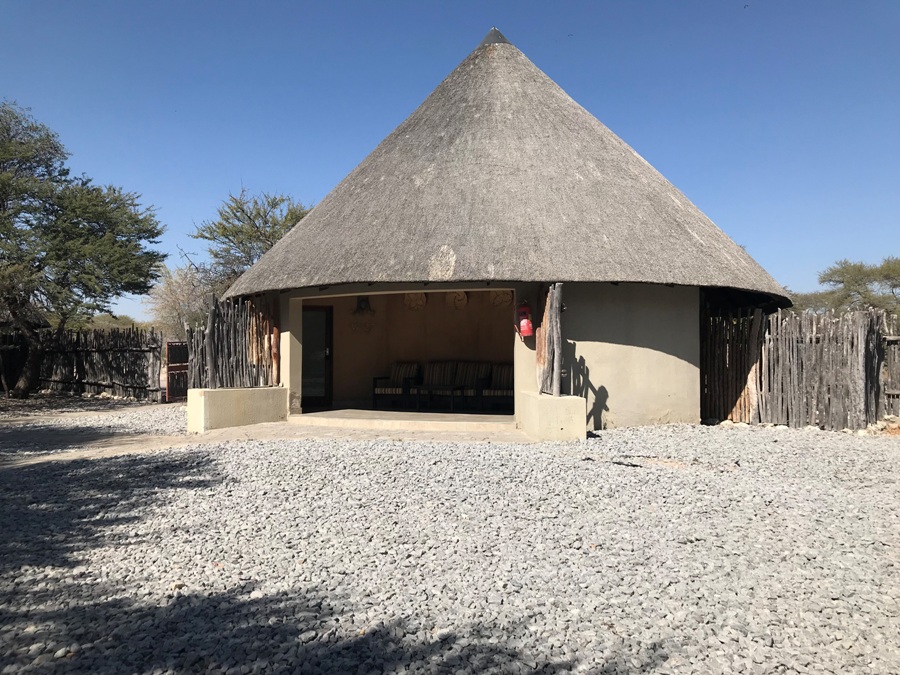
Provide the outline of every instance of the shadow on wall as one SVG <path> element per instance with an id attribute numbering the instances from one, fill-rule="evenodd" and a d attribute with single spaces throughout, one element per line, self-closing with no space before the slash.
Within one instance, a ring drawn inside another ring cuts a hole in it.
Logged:
<path id="1" fill-rule="evenodd" d="M 587 430 L 600 430 L 620 425 L 631 425 L 691 419 L 695 416 L 693 400 L 699 386 L 699 297 L 697 288 L 624 283 L 620 285 L 602 284 L 572 284 L 563 295 L 568 308 L 563 315 L 562 333 L 566 342 L 563 355 L 563 367 L 567 370 L 572 394 L 587 399 Z"/>
<path id="2" fill-rule="evenodd" d="M 699 366 L 699 303 L 697 289 L 663 287 L 649 284 L 623 284 L 619 286 L 600 284 L 568 288 L 568 311 L 563 314 L 563 334 L 565 339 L 578 343 L 603 343 L 653 351 L 676 358 L 694 366 Z"/>
<path id="3" fill-rule="evenodd" d="M 608 401 L 609 393 L 606 387 L 602 385 L 597 386 L 590 380 L 590 370 L 585 361 L 584 357 L 575 358 L 576 344 L 570 341 L 566 341 L 563 350 L 563 364 L 570 382 L 570 394 L 587 399 L 588 404 L 587 415 L 587 428 L 593 430 L 601 430 L 606 428 L 604 413 L 609 411 Z"/>

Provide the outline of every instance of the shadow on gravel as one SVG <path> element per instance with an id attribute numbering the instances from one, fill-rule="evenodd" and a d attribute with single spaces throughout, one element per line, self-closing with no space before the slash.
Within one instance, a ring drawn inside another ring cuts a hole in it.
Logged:
<path id="1" fill-rule="evenodd" d="M 57 452 L 124 436 L 121 432 L 114 432 L 108 428 L 87 426 L 68 428 L 45 423 L 32 426 L 0 426 L 0 469 L 4 468 L 2 463 L 37 454 Z"/>
<path id="2" fill-rule="evenodd" d="M 535 658 L 495 642 L 499 629 L 475 625 L 464 638 L 453 633 L 413 632 L 402 619 L 349 633 L 348 622 L 326 597 L 313 591 L 301 596 L 284 593 L 250 600 L 248 586 L 239 593 L 173 595 L 167 606 L 135 605 L 122 600 L 91 604 L 88 596 L 62 611 L 31 611 L 18 614 L 0 608 L 0 623 L 24 630 L 27 625 L 39 626 L 35 631 L 15 636 L 11 663 L 30 666 L 29 672 L 58 672 L 110 673 L 164 671 L 182 673 L 237 670 L 246 666 L 250 672 L 339 674 L 363 672 L 486 673 L 569 673 L 576 663 Z M 92 583 L 65 589 L 66 597 L 91 594 Z M 56 643 L 49 652 L 28 653 L 32 644 L 45 644 L 52 639 Z M 58 646 L 80 645 L 75 651 L 55 657 Z"/>
<path id="3" fill-rule="evenodd" d="M 73 396 L 62 395 L 35 395 L 25 399 L 16 399 L 0 396 L 0 422 L 5 417 L 21 417 L 45 415 L 54 415 L 62 413 L 85 412 L 108 412 L 122 410 L 139 406 L 154 405 L 149 401 L 132 401 L 98 398 L 87 399 L 77 395 Z"/>
<path id="4" fill-rule="evenodd" d="M 535 640 L 525 623 L 509 626 L 469 625 L 461 632 L 434 632 L 434 626 L 421 627 L 414 617 L 368 623 L 361 631 L 359 609 L 314 588 L 257 597 L 253 581 L 224 591 L 184 588 L 167 593 L 141 587 L 139 579 L 131 578 L 114 585 L 104 578 L 104 571 L 79 565 L 81 553 L 101 544 L 128 545 L 132 538 L 111 542 L 110 526 L 140 525 L 140 512 L 175 489 L 202 489 L 222 480 L 212 460 L 192 454 L 160 456 L 132 455 L 106 458 L 0 469 L 0 664 L 42 674 L 64 672 L 109 674 L 127 672 L 233 672 L 318 673 L 325 675 L 364 672 L 480 673 L 560 673 L 572 671 L 578 660 L 555 659 L 515 646 Z M 652 673 L 669 657 L 661 646 L 640 655 L 626 648 L 606 661 L 592 664 L 595 674 Z M 63 568 L 36 575 L 30 566 Z M 584 654 L 585 660 L 598 659 L 598 654 Z"/>
<path id="5" fill-rule="evenodd" d="M 175 489 L 203 489 L 221 479 L 212 461 L 195 455 L 129 456 L 0 469 L 0 649 L 0 663 L 39 673 L 72 672 L 106 674 L 163 670 L 180 673 L 249 668 L 251 672 L 340 674 L 363 672 L 479 673 L 569 673 L 577 662 L 533 654 L 507 643 L 533 642 L 526 624 L 509 626 L 469 625 L 462 634 L 419 627 L 414 618 L 374 622 L 359 631 L 360 617 L 341 600 L 313 588 L 256 597 L 253 581 L 222 592 L 185 588 L 165 594 L 141 587 L 137 578 L 112 586 L 101 570 L 79 565 L 81 553 L 102 543 L 126 546 L 134 539 L 111 543 L 110 526 L 141 522 L 137 513 Z M 656 650 L 638 662 L 618 656 L 591 671 L 599 673 L 651 673 L 667 656 Z M 55 572 L 35 574 L 28 567 L 63 567 Z"/>
<path id="6" fill-rule="evenodd" d="M 132 506 L 144 507 L 163 496 L 164 490 L 205 488 L 218 480 L 217 471 L 208 459 L 192 455 L 165 456 L 128 455 L 101 459 L 53 462 L 17 467 L 0 467 L 0 578 L 26 565 L 69 567 L 78 565 L 80 553 L 100 543 L 109 543 L 108 527 L 139 520 Z"/>

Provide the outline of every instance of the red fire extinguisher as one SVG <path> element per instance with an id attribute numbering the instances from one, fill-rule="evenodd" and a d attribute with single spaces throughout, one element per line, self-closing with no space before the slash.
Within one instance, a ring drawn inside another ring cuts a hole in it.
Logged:
<path id="1" fill-rule="evenodd" d="M 530 306 L 527 302 L 524 302 L 519 305 L 517 315 L 518 315 L 517 330 L 521 338 L 530 337 L 534 334 L 532 319 L 532 314 Z"/>

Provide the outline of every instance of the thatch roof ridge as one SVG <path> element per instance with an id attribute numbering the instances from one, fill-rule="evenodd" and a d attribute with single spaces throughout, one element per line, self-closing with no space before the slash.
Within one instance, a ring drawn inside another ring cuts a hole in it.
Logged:
<path id="1" fill-rule="evenodd" d="M 763 294 L 787 305 L 786 292 L 761 267 L 635 151 L 578 104 L 498 32 L 470 54 L 421 104 L 294 228 L 229 290 L 230 295 L 346 283 L 494 281 L 601 281 L 657 283 L 734 288 Z"/>

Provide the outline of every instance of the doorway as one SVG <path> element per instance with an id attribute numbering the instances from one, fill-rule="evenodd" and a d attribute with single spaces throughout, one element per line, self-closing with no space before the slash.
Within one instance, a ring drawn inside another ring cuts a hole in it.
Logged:
<path id="1" fill-rule="evenodd" d="M 332 407 L 333 385 L 333 309 L 329 306 L 321 307 L 304 307 L 302 311 L 302 358 L 301 405 L 304 411 L 315 409 L 326 409 Z"/>

